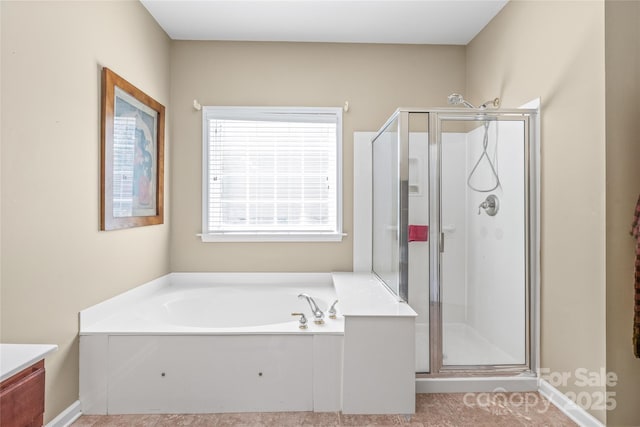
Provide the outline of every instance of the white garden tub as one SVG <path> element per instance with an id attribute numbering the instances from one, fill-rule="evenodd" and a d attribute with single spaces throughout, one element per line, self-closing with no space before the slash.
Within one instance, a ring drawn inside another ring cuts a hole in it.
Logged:
<path id="1" fill-rule="evenodd" d="M 171 287 L 135 307 L 134 313 L 142 319 L 164 325 L 174 325 L 178 327 L 194 328 L 220 332 L 224 330 L 235 333 L 240 330 L 254 332 L 258 328 L 275 332 L 301 332 L 296 329 L 298 317 L 292 317 L 292 312 L 302 312 L 310 315 L 308 303 L 297 296 L 303 291 L 313 296 L 318 305 L 325 310 L 332 302 L 328 298 L 336 298 L 333 289 L 325 286 L 311 286 L 294 283 L 290 284 L 259 285 L 253 284 L 233 285 L 225 284 L 205 286 L 199 285 L 184 285 Z"/>
<path id="2" fill-rule="evenodd" d="M 80 398 L 84 414 L 241 412 L 246 411 L 340 411 L 341 362 L 344 322 L 340 314 L 336 320 L 325 317 L 325 325 L 316 325 L 307 302 L 297 296 L 303 292 L 312 296 L 324 312 L 337 297 L 329 274 L 278 273 L 173 273 L 80 312 Z M 304 312 L 308 320 L 308 329 L 299 329 L 298 316 L 292 317 L 291 312 Z"/>

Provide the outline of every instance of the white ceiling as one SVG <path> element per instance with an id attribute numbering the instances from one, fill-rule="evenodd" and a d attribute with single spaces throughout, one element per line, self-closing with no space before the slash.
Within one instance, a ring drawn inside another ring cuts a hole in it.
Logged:
<path id="1" fill-rule="evenodd" d="M 279 0 L 141 0 L 141 2 L 172 39 L 181 40 L 289 41 L 312 42 L 395 43 L 418 44 L 450 44 L 465 45 L 473 39 L 502 8 L 509 0 Z"/>

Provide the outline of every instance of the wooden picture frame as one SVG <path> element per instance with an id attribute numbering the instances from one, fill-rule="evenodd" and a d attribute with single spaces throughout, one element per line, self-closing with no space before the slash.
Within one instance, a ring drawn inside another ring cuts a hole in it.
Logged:
<path id="1" fill-rule="evenodd" d="M 102 71 L 101 148 L 100 230 L 111 230 L 159 224 L 163 224 L 164 210 L 164 147 L 165 107 L 155 100 L 109 69 L 104 67 Z"/>

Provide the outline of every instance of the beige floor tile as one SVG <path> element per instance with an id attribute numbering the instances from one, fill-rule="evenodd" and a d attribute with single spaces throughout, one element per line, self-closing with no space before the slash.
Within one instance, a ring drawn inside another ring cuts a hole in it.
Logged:
<path id="1" fill-rule="evenodd" d="M 191 427 L 195 426 L 198 419 L 198 414 L 167 414 L 169 415 L 164 415 L 157 421 L 156 427 L 180 427 L 187 426 Z"/>
<path id="2" fill-rule="evenodd" d="M 72 424 L 72 427 L 91 427 L 98 421 L 102 418 L 101 416 L 91 415 L 84 415 L 86 416 L 82 416 Z"/>
<path id="3" fill-rule="evenodd" d="M 301 426 L 308 427 L 321 427 L 340 426 L 340 417 L 337 412 L 315 413 L 311 412 L 307 414 L 303 420 Z"/>
<path id="4" fill-rule="evenodd" d="M 227 413 L 221 414 L 217 417 L 217 422 L 214 426 L 227 427 L 233 426 L 242 427 L 258 427 L 267 426 L 262 422 L 262 413 Z"/>
<path id="5" fill-rule="evenodd" d="M 345 426 L 394 426 L 401 425 L 403 422 L 399 415 L 350 415 L 340 414 L 340 425 Z"/>
<path id="6" fill-rule="evenodd" d="M 191 427 L 214 427 L 219 425 L 219 420 L 226 414 L 198 414 L 194 416 L 193 422 Z"/>
<path id="7" fill-rule="evenodd" d="M 292 427 L 355 426 L 359 427 L 372 426 L 449 427 L 518 427 L 522 426 L 539 427 L 563 427 L 576 426 L 559 409 L 552 405 L 538 393 L 453 393 L 449 394 L 416 394 L 416 414 L 411 416 L 395 415 L 347 415 L 335 412 L 323 413 L 301 412 L 248 413 L 199 414 L 174 415 L 135 415 L 81 416 L 72 427 L 222 427 L 228 426 L 241 427 Z"/>
<path id="8" fill-rule="evenodd" d="M 302 425 L 303 421 L 306 416 L 307 412 L 272 412 L 270 413 L 262 413 L 260 417 L 260 422 L 267 426 L 276 426 L 274 425 L 285 427 L 298 427 Z"/>
<path id="9" fill-rule="evenodd" d="M 162 415 L 110 415 L 98 418 L 92 425 L 92 427 L 155 427 L 160 420 L 165 416 Z M 82 417 L 77 421 L 81 421 L 83 417 Z"/>

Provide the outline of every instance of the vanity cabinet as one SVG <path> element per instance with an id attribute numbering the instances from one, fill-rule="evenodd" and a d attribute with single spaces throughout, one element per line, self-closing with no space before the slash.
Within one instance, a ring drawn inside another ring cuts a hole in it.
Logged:
<path id="1" fill-rule="evenodd" d="M 45 357 L 57 350 L 58 345 L 42 344 L 10 344 L 0 343 L 0 427 L 42 427 L 45 404 Z"/>
<path id="2" fill-rule="evenodd" d="M 34 364 L 6 379 L 0 383 L 0 426 L 5 427 L 39 427 L 43 426 L 44 406 L 45 376 L 44 359 Z"/>

